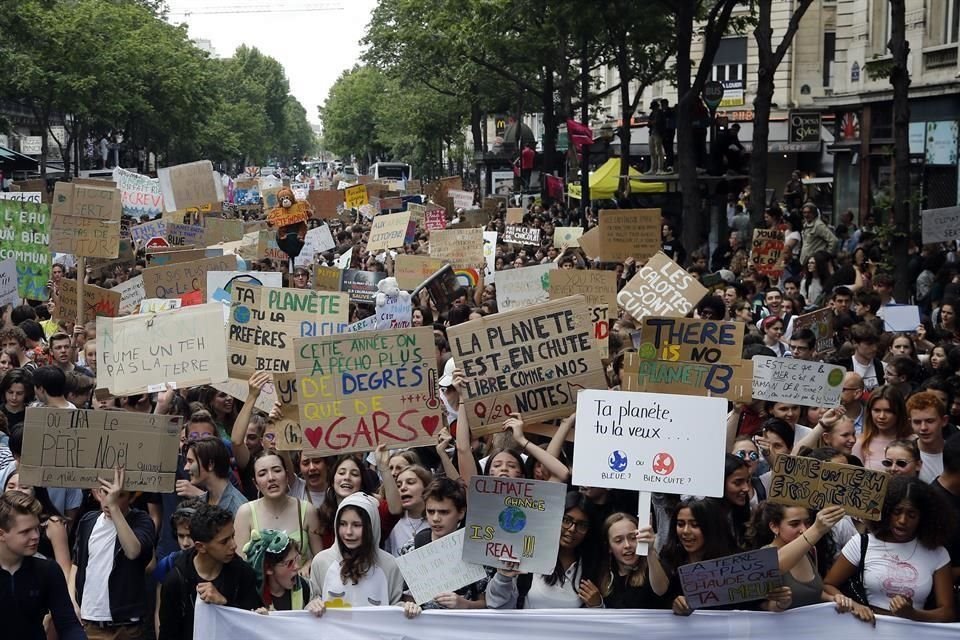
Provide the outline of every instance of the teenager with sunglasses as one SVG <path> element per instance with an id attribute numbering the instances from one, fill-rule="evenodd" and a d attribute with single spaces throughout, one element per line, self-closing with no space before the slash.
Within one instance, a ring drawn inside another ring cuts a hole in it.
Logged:
<path id="1" fill-rule="evenodd" d="M 766 499 L 766 490 L 758 475 L 759 465 L 761 458 L 759 449 L 752 437 L 746 436 L 740 436 L 734 441 L 731 453 L 746 463 L 750 472 L 750 483 L 751 487 L 750 502 L 751 509 L 759 503 Z"/>
<path id="2" fill-rule="evenodd" d="M 921 472 L 922 462 L 915 440 L 905 439 L 899 439 L 891 442 L 885 449 L 881 463 L 885 471 L 896 476 L 902 475 L 908 477 L 917 478 Z"/>
<path id="3" fill-rule="evenodd" d="M 260 531 L 254 531 L 251 539 L 243 550 L 248 562 L 253 569 L 257 579 L 258 592 L 262 598 L 263 606 L 257 612 L 303 610 L 311 599 L 310 584 L 298 573 L 302 564 L 302 559 L 299 544 L 284 531 L 272 529 L 265 529 Z"/>

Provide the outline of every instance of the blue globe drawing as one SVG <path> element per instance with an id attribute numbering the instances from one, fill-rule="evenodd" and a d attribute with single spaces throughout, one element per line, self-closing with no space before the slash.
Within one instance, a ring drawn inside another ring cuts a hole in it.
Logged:
<path id="1" fill-rule="evenodd" d="M 526 515 L 520 508 L 511 506 L 506 508 L 499 513 L 498 520 L 499 526 L 505 531 L 509 533 L 516 533 L 522 531 L 526 524 Z"/>
<path id="2" fill-rule="evenodd" d="M 250 321 L 250 309 L 244 306 L 238 306 L 234 311 L 234 319 L 239 323 L 244 324 Z"/>
<path id="3" fill-rule="evenodd" d="M 625 471 L 628 465 L 628 460 L 627 455 L 624 451 L 615 450 L 610 455 L 608 459 L 608 464 L 611 470 L 617 472 L 621 472 Z"/>

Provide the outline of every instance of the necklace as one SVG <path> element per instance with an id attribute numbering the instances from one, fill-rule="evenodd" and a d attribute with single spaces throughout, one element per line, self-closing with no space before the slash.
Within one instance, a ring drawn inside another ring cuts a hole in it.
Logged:
<path id="1" fill-rule="evenodd" d="M 286 500 L 284 500 L 284 504 L 281 508 L 280 513 L 275 512 L 274 510 L 268 507 L 268 503 L 266 499 L 264 499 L 263 504 L 264 507 L 267 512 L 268 513 L 273 516 L 274 520 L 279 520 L 281 517 L 285 508 Z"/>
<path id="2" fill-rule="evenodd" d="M 889 544 L 908 544 L 906 543 L 897 543 L 895 542 L 891 543 L 885 540 L 883 541 L 884 545 L 884 549 L 890 554 L 888 555 L 894 556 L 898 562 L 905 563 L 911 559 L 914 555 L 918 547 L 919 539 L 915 537 L 912 552 L 911 550 L 910 555 L 904 558 L 900 558 L 898 554 L 894 553 L 890 553 L 889 548 Z"/>

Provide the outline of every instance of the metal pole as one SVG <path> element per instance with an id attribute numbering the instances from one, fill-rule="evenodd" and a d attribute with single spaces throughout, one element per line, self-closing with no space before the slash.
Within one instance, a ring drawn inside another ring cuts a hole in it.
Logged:
<path id="1" fill-rule="evenodd" d="M 582 147 L 581 176 L 581 205 L 582 215 L 581 226 L 586 229 L 588 218 L 588 213 L 590 206 L 589 163 L 589 143 L 584 143 Z"/>

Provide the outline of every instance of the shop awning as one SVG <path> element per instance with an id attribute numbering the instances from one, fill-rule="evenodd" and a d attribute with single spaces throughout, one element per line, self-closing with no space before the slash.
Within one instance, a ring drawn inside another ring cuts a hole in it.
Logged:
<path id="1" fill-rule="evenodd" d="M 619 186 L 619 177 L 620 159 L 615 157 L 610 159 L 603 165 L 590 175 L 589 182 L 591 200 L 611 199 Z M 667 183 L 656 181 L 648 181 L 641 179 L 641 175 L 632 165 L 629 169 L 631 193 L 667 193 Z M 568 184 L 568 196 L 579 200 L 581 196 L 581 184 Z"/>
<path id="2" fill-rule="evenodd" d="M 0 167 L 9 171 L 28 171 L 37 169 L 39 165 L 39 161 L 27 156 L 2 146 L 0 146 Z"/>

